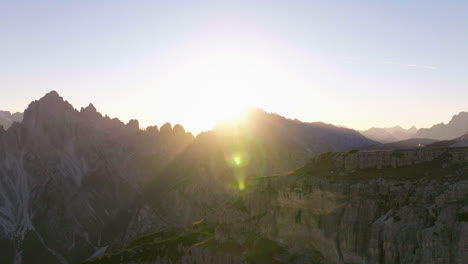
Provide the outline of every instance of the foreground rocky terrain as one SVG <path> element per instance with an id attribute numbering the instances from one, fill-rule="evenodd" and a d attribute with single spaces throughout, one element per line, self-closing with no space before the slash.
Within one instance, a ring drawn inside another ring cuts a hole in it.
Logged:
<path id="1" fill-rule="evenodd" d="M 134 228 L 146 226 L 154 232 L 135 240 L 122 250 L 109 253 L 84 263 L 294 263 L 468 263 L 468 148 L 443 148 L 414 150 L 325 153 L 314 158 L 304 167 L 284 174 L 248 179 L 244 190 L 233 190 L 227 181 L 223 184 L 214 182 L 206 174 L 190 175 L 197 178 L 183 187 L 177 186 L 167 192 L 166 199 L 173 198 L 177 206 L 171 208 L 153 203 L 143 210 Z M 147 220 L 157 216 L 161 217 L 168 225 L 152 226 Z M 200 191 L 209 181 L 216 191 L 209 194 Z M 231 168 L 231 174 L 235 176 L 242 167 Z M 224 197 L 220 190 L 224 188 Z"/>

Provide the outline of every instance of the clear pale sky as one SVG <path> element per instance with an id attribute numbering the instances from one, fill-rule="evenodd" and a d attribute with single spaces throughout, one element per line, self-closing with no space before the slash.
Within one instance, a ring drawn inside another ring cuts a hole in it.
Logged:
<path id="1" fill-rule="evenodd" d="M 30 101 L 38 99 L 50 90 L 56 90 L 78 109 L 92 102 L 101 113 L 127 121 L 131 118 L 139 119 L 141 126 L 160 125 L 167 121 L 180 124 L 193 131 L 207 130 L 219 119 L 232 116 L 249 106 L 257 107 L 289 117 L 309 121 L 320 121 L 360 129 L 398 125 L 424 127 L 449 120 L 456 113 L 468 110 L 468 2 L 459 0 L 425 1 L 384 0 L 376 1 L 183 1 L 54 0 L 0 0 L 0 110 L 23 111 Z"/>

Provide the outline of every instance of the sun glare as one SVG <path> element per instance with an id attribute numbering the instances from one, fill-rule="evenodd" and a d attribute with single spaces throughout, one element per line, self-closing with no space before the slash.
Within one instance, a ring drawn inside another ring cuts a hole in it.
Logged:
<path id="1" fill-rule="evenodd" d="M 178 115 L 174 119 L 190 128 L 197 128 L 201 131 L 209 130 L 219 121 L 239 119 L 248 107 L 256 107 L 269 108 L 266 102 L 275 106 L 281 105 L 282 97 L 273 92 L 289 85 L 294 85 L 294 80 L 300 79 L 293 76 L 295 73 L 285 67 L 286 62 L 275 56 L 277 53 L 265 49 L 254 44 L 243 44 L 226 42 L 211 46 L 202 45 L 179 51 L 177 56 L 157 71 L 158 79 L 157 87 L 165 87 L 164 98 L 177 98 L 179 105 L 186 106 L 172 109 L 174 115 Z"/>

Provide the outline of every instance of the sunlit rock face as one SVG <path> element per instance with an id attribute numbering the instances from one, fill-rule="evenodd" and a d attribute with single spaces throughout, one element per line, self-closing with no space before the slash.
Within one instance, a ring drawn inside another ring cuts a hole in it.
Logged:
<path id="1" fill-rule="evenodd" d="M 184 132 L 176 135 L 170 132 L 163 141 L 157 133 L 139 129 L 138 121 L 132 120 L 126 125 L 119 121 L 100 114 L 92 104 L 79 111 L 53 91 L 37 101 L 32 102 L 26 110 L 22 123 L 15 123 L 5 131 L 0 132 L 0 244 L 4 253 L 0 254 L 0 263 L 30 263 L 75 263 L 90 256 L 97 250 L 105 247 L 119 240 L 132 216 L 135 201 L 145 183 L 151 180 L 164 166 L 193 140 L 193 136 Z"/>

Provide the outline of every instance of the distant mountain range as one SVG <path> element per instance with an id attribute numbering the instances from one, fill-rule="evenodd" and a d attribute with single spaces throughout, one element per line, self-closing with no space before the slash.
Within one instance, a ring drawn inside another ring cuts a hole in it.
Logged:
<path id="1" fill-rule="evenodd" d="M 412 138 L 442 140 L 450 140 L 459 137 L 468 132 L 468 112 L 461 112 L 458 114 L 453 116 L 451 120 L 447 124 L 441 123 L 428 128 L 424 128 L 418 129 L 414 126 L 408 129 L 405 129 L 399 126 L 388 128 L 373 128 L 359 132 L 368 138 L 381 143 L 385 143 L 396 142 Z"/>
<path id="2" fill-rule="evenodd" d="M 399 141 L 408 139 L 413 137 L 418 131 L 416 127 L 414 126 L 408 129 L 405 129 L 400 126 L 394 126 L 396 127 L 384 128 L 372 128 L 367 130 L 361 131 L 360 130 L 361 134 L 375 141 L 382 143 L 386 143 Z"/>
<path id="3" fill-rule="evenodd" d="M 421 138 L 428 138 L 440 140 L 448 140 L 456 138 L 461 136 L 468 132 L 468 112 L 460 112 L 458 115 L 454 115 L 450 121 L 446 124 L 442 123 L 435 125 L 430 128 L 423 128 L 418 130 L 414 137 Z"/>
<path id="4" fill-rule="evenodd" d="M 23 118 L 23 113 L 19 113 L 19 112 L 13 114 L 7 111 L 0 111 L 0 126 L 3 126 L 4 129 L 6 129 L 12 125 L 12 123 L 17 122 L 21 122 Z"/>

